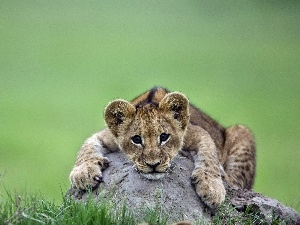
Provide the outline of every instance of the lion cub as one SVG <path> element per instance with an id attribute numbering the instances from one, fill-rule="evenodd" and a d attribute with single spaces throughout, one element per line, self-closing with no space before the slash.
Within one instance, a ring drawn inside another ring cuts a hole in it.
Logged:
<path id="1" fill-rule="evenodd" d="M 108 158 L 104 157 L 108 153 L 121 150 L 135 165 L 140 172 L 146 174 L 154 174 L 166 172 L 178 151 L 182 149 L 190 152 L 194 160 L 195 168 L 191 176 L 196 192 L 207 205 L 213 208 L 219 206 L 224 201 L 226 192 L 222 180 L 222 176 L 233 187 L 250 189 L 253 185 L 255 173 L 255 144 L 253 135 L 246 127 L 239 125 L 225 129 L 211 118 L 189 103 L 188 99 L 182 94 L 177 92 L 170 92 L 162 88 L 155 88 L 141 95 L 130 102 L 120 99 L 110 102 L 105 110 L 104 117 L 108 127 L 88 138 L 79 152 L 76 163 L 70 175 L 70 179 L 74 187 L 83 190 L 97 187 L 102 179 L 102 170 L 108 166 Z"/>

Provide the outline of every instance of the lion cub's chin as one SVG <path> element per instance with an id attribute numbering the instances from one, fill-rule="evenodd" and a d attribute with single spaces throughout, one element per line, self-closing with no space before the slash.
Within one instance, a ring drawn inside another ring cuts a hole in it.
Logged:
<path id="1" fill-rule="evenodd" d="M 165 173 L 154 173 L 156 172 L 149 173 L 145 173 L 141 172 L 140 174 L 144 177 L 150 180 L 158 180 L 162 179 L 165 175 Z"/>

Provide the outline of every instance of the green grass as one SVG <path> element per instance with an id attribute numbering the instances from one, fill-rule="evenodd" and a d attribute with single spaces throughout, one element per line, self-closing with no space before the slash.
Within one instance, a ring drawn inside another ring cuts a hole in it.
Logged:
<path id="1" fill-rule="evenodd" d="M 3 224 L 73 224 L 100 224 L 107 225 L 131 225 L 137 223 L 130 212 L 124 207 L 126 206 L 118 207 L 108 202 L 102 202 L 98 204 L 91 198 L 85 203 L 76 202 L 70 198 L 64 198 L 61 205 L 56 205 L 52 202 L 49 202 L 39 195 L 35 196 L 22 196 L 12 197 L 12 195 L 8 195 L 9 197 L 8 201 L 0 203 L 0 223 Z"/>
<path id="2" fill-rule="evenodd" d="M 158 205 L 154 209 L 148 208 L 143 209 L 144 212 L 140 219 L 134 216 L 133 211 L 138 209 L 131 209 L 126 206 L 125 202 L 121 205 L 117 205 L 105 199 L 100 199 L 100 201 L 96 202 L 91 195 L 85 203 L 75 201 L 71 198 L 67 196 L 64 197 L 62 203 L 58 205 L 52 202 L 47 201 L 40 195 L 16 195 L 14 196 L 8 193 L 8 199 L 4 201 L 0 201 L 0 224 L 67 224 L 78 224 L 121 225 L 129 225 L 138 224 L 144 222 L 148 223 L 150 225 L 166 225 L 170 215 L 166 215 L 162 210 L 162 206 Z"/>
<path id="3" fill-rule="evenodd" d="M 8 198 L 4 201 L 0 200 L 0 224 L 12 224 L 33 225 L 37 224 L 68 225 L 80 224 L 119 225 L 131 225 L 145 223 L 149 225 L 166 225 L 171 223 L 180 221 L 169 221 L 171 215 L 162 212 L 162 206 L 158 205 L 153 209 L 148 208 L 144 209 L 144 212 L 140 218 L 135 217 L 132 210 L 138 210 L 128 208 L 125 203 L 122 205 L 115 205 L 115 204 L 103 199 L 97 202 L 91 197 L 84 203 L 76 201 L 68 197 L 64 196 L 62 203 L 58 205 L 52 202 L 46 200 L 40 195 L 24 194 L 26 195 L 12 195 L 7 192 Z M 243 224 L 247 225 L 258 224 L 291 224 L 290 221 L 283 221 L 270 214 L 269 223 L 256 212 L 253 208 L 249 206 L 244 213 L 237 213 L 232 206 L 224 204 L 217 211 L 211 221 L 210 225 L 235 224 Z M 199 219 L 194 225 L 202 225 L 207 224 L 204 220 Z"/>
<path id="4" fill-rule="evenodd" d="M 69 185 L 68 176 L 75 161 L 77 151 L 88 136 L 104 127 L 102 113 L 106 104 L 113 99 L 122 97 L 129 100 L 155 85 L 160 85 L 186 94 L 191 101 L 225 126 L 241 123 L 250 127 L 255 134 L 257 145 L 257 176 L 254 189 L 295 208 L 300 211 L 300 155 L 299 146 L 300 122 L 299 118 L 300 106 L 300 40 L 300 4 L 296 1 L 147 1 L 41 1 L 1 0 L 0 5 L 0 172 L 6 188 L 17 192 L 24 189 L 35 193 L 39 192 L 49 201 L 61 202 L 61 189 L 66 190 Z M 5 196 L 4 188 L 0 187 L 0 195 Z"/>

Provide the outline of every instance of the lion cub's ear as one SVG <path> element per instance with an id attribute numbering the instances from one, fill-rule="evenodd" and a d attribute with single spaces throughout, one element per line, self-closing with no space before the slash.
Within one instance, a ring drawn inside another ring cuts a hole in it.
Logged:
<path id="1" fill-rule="evenodd" d="M 160 101 L 159 105 L 159 109 L 163 111 L 165 113 L 172 113 L 174 119 L 178 120 L 180 122 L 182 129 L 185 129 L 189 121 L 189 116 L 190 118 L 189 111 L 189 100 L 182 94 L 178 92 L 172 92 L 168 94 Z"/>
<path id="2" fill-rule="evenodd" d="M 108 127 L 111 131 L 113 135 L 118 136 L 118 133 L 120 125 L 132 118 L 136 110 L 134 106 L 132 104 L 125 100 L 119 99 L 120 100 L 116 100 L 109 103 L 105 110 L 104 117 L 105 117 L 105 121 Z"/>

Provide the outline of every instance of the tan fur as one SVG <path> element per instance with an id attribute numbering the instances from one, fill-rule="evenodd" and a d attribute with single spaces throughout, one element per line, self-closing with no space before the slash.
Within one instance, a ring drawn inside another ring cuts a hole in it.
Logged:
<path id="1" fill-rule="evenodd" d="M 104 155 L 110 152 L 121 150 L 127 157 L 133 161 L 137 169 L 143 173 L 162 173 L 167 171 L 174 157 L 182 149 L 190 152 L 194 159 L 195 168 L 191 176 L 197 193 L 206 204 L 211 207 L 217 207 L 224 201 L 226 192 L 222 180 L 222 175 L 230 185 L 237 188 L 251 188 L 254 182 L 255 170 L 255 145 L 253 136 L 249 129 L 240 125 L 225 129 L 215 121 L 192 105 L 183 94 L 176 92 L 169 93 L 166 89 L 154 88 L 136 98 L 131 102 L 119 99 L 111 102 L 106 108 L 104 117 L 108 127 L 88 139 L 82 147 L 78 155 L 76 163 L 70 175 L 70 180 L 75 187 L 83 190 L 97 186 L 101 180 L 102 172 L 108 165 L 108 160 Z"/>

